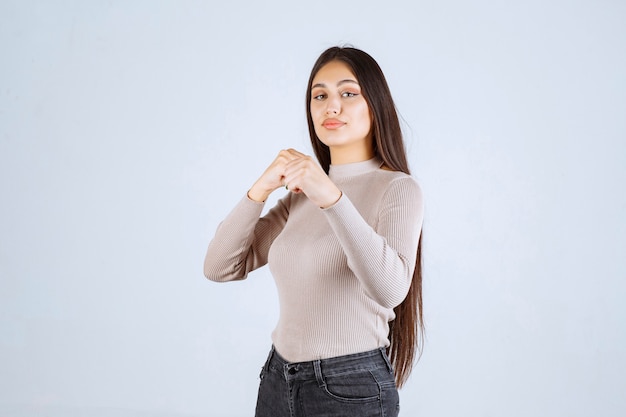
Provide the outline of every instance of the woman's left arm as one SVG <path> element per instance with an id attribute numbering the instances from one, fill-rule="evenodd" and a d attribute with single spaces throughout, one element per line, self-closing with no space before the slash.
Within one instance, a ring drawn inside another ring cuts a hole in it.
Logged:
<path id="1" fill-rule="evenodd" d="M 366 222 L 348 197 L 344 195 L 332 206 L 324 210 L 328 220 L 346 254 L 349 266 L 361 283 L 369 297 L 386 308 L 394 308 L 404 300 L 410 287 L 416 263 L 417 250 L 423 219 L 423 198 L 421 188 L 412 177 L 404 177 L 393 180 L 382 199 L 379 210 L 379 219 L 375 230 Z"/>

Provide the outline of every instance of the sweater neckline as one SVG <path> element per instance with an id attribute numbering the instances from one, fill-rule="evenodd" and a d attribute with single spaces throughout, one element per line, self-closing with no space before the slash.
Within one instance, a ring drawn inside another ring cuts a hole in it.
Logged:
<path id="1" fill-rule="evenodd" d="M 330 165 L 329 168 L 329 177 L 334 180 L 339 179 L 346 178 L 363 174 L 377 170 L 382 166 L 382 161 L 377 155 L 373 158 L 365 161 L 344 164 Z"/>

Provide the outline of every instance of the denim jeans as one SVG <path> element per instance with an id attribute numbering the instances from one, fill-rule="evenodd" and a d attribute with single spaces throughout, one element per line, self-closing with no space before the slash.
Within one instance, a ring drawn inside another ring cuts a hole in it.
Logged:
<path id="1" fill-rule="evenodd" d="M 367 352 L 332 358 L 299 363 L 289 363 L 272 347 L 267 360 L 262 369 L 255 417 L 397 417 L 399 410 L 399 398 L 395 383 L 393 370 L 384 348 Z"/>

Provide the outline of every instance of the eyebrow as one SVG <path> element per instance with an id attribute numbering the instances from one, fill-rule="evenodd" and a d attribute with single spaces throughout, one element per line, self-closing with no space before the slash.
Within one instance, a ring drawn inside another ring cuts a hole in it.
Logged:
<path id="1" fill-rule="evenodd" d="M 337 84 L 337 86 L 341 86 L 342 84 L 349 83 L 353 83 L 359 85 L 358 82 L 352 79 L 346 79 L 339 81 Z M 319 87 L 324 88 L 328 87 L 323 83 L 316 83 L 311 88 L 315 88 Z"/>

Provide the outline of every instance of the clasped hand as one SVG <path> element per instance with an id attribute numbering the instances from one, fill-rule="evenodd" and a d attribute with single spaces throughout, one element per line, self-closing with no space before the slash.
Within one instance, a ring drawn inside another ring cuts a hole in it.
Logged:
<path id="1" fill-rule="evenodd" d="M 341 196 L 341 192 L 312 157 L 301 153 L 293 149 L 281 150 L 278 155 L 248 192 L 249 198 L 256 201 L 265 201 L 274 190 L 284 186 L 291 192 L 298 193 L 304 193 L 313 203 L 322 208 L 331 207 Z"/>

